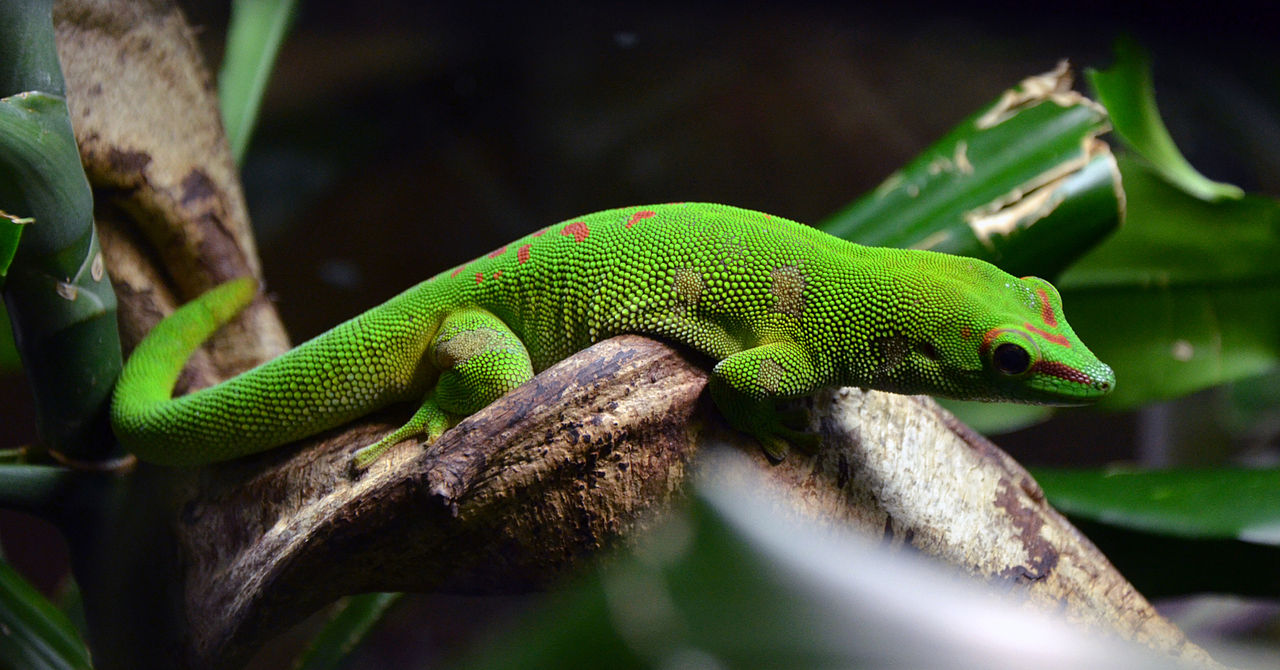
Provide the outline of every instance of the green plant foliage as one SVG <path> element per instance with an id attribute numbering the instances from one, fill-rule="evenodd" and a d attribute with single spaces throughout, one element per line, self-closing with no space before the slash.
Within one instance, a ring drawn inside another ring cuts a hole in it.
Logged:
<path id="1" fill-rule="evenodd" d="M 1240 198 L 1244 192 L 1237 186 L 1211 181 L 1194 169 L 1177 148 L 1162 121 L 1156 104 L 1149 56 L 1137 43 L 1129 39 L 1121 39 L 1115 44 L 1116 64 L 1108 70 L 1089 70 L 1087 75 L 1099 100 L 1106 108 L 1112 119 L 1115 131 L 1131 151 L 1146 159 L 1164 179 L 1194 197 L 1210 201 Z"/>
<path id="2" fill-rule="evenodd" d="M 297 670 L 328 670 L 342 667 L 346 658 L 357 645 L 364 640 L 370 631 L 383 617 L 388 609 L 402 597 L 401 593 L 368 593 L 345 598 L 336 606 L 336 611 L 323 628 L 312 640 L 307 651 L 296 666 Z"/>
<path id="3" fill-rule="evenodd" d="M 1073 516 L 1117 526 L 1193 539 L 1233 539 L 1280 547 L 1280 469 L 1260 469 L 1220 468 L 1216 469 L 1144 471 L 1116 469 L 1100 470 L 1039 470 L 1034 474 L 1054 506 Z"/>
<path id="4" fill-rule="evenodd" d="M 219 77 L 219 96 L 222 115 L 234 159 L 237 164 L 241 162 L 248 145 L 261 101 L 275 60 L 295 13 L 296 0 L 236 0 L 232 5 L 232 13 L 223 65 Z"/>
<path id="5" fill-rule="evenodd" d="M 1235 200 L 1203 201 L 1170 184 L 1139 158 L 1121 158 L 1120 165 L 1129 202 L 1129 215 L 1123 230 L 1067 271 L 1059 282 L 1070 323 L 1093 351 L 1117 371 L 1117 389 L 1102 402 L 1108 408 L 1126 408 L 1157 400 L 1178 397 L 1206 387 L 1266 373 L 1280 360 L 1280 262 L 1280 200 L 1251 194 Z"/>
<path id="6" fill-rule="evenodd" d="M 21 369 L 20 361 L 13 337 L 12 327 L 8 317 L 8 311 L 0 303 L 0 374 L 14 373 Z"/>
<path id="7" fill-rule="evenodd" d="M 0 558 L 0 668 L 7 670 L 56 670 L 89 669 L 91 665 L 87 650 L 68 618 L 53 605 L 5 561 Z"/>
<path id="8" fill-rule="evenodd" d="M 875 189 L 818 226 L 827 232 L 864 245 L 920 248 L 982 258 L 1017 276 L 1034 275 L 1051 278 L 1119 225 L 1122 204 L 1112 155 L 1095 136 L 1107 130 L 1106 113 L 1096 104 L 1069 89 L 1070 78 L 1065 68 L 1027 80 L 985 109 L 970 117 Z"/>
<path id="9" fill-rule="evenodd" d="M 0 211 L 0 287 L 2 287 L 4 278 L 16 252 L 23 228 L 23 224 L 29 223 L 31 219 L 16 216 Z"/>

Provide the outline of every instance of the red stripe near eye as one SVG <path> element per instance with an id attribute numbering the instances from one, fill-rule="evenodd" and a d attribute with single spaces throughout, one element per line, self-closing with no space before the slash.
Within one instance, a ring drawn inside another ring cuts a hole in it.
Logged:
<path id="1" fill-rule="evenodd" d="M 1090 385 L 1094 382 L 1091 377 L 1085 373 L 1079 370 L 1060 362 L 1048 361 L 1041 360 L 1034 363 L 1031 368 L 1031 373 L 1043 374 L 1060 378 L 1070 382 L 1086 385 Z"/>
<path id="2" fill-rule="evenodd" d="M 1024 323 L 1024 327 L 1030 331 L 1035 333 L 1043 337 L 1047 340 L 1065 347 L 1070 347 L 1070 342 L 1064 335 L 1052 334 L 1038 328 L 1037 328 L 1029 323 Z"/>
<path id="3" fill-rule="evenodd" d="M 985 356 L 989 350 L 993 341 L 1001 334 L 1007 331 L 1007 329 L 998 328 L 994 328 L 987 331 L 984 335 L 982 341 L 979 346 L 980 353 Z"/>
<path id="4" fill-rule="evenodd" d="M 1042 319 L 1047 326 L 1052 328 L 1058 325 L 1055 313 L 1050 303 L 1046 290 L 1041 288 L 1037 290 L 1041 304 L 1041 313 Z"/>

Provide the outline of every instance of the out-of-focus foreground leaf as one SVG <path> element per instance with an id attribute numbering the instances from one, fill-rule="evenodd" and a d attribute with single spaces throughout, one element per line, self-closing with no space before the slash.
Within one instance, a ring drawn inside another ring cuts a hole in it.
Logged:
<path id="1" fill-rule="evenodd" d="M 616 668 L 690 667 L 774 668 L 807 667 L 1090 668 L 1153 668 L 1162 666 L 1141 651 L 1089 636 L 1063 622 L 1038 616 L 1011 602 L 1001 602 L 984 589 L 936 565 L 902 553 L 890 553 L 866 539 L 815 529 L 779 514 L 780 503 L 762 498 L 763 483 L 731 476 L 716 480 L 741 482 L 737 485 L 699 483 L 700 492 L 690 510 L 673 515 L 654 533 L 532 614 L 525 627 L 481 646 L 460 667 L 477 668 L 611 667 Z M 715 462 L 719 472 L 733 463 Z"/>
<path id="2" fill-rule="evenodd" d="M 0 668 L 7 670 L 50 670 L 89 669 L 91 665 L 87 649 L 68 619 L 4 560 L 0 558 Z"/>

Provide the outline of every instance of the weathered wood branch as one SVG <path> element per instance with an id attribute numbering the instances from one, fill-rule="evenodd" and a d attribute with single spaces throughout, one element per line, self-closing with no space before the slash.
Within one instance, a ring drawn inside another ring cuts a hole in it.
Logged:
<path id="1" fill-rule="evenodd" d="M 893 549 L 923 552 L 961 568 L 1040 609 L 1062 612 L 1069 620 L 1146 645 L 1182 659 L 1208 662 L 1207 656 L 1147 603 L 1092 544 L 1048 506 L 1033 479 L 1008 456 L 927 399 L 848 389 L 826 392 L 807 400 L 826 446 L 816 455 L 795 454 L 773 466 L 747 437 L 724 428 L 702 394 L 707 366 L 702 358 L 635 335 L 608 340 L 555 366 L 467 420 L 426 449 L 402 444 L 359 479 L 348 476 L 348 456 L 404 417 L 390 417 L 293 448 L 207 470 L 181 504 L 177 530 L 187 571 L 183 618 L 190 627 L 194 667 L 242 658 L 274 631 L 343 594 L 372 590 L 516 592 L 544 585 L 595 552 L 629 537 L 679 497 L 699 445 L 714 442 L 744 450 L 791 514 L 839 529 L 857 528 L 881 538 Z"/>

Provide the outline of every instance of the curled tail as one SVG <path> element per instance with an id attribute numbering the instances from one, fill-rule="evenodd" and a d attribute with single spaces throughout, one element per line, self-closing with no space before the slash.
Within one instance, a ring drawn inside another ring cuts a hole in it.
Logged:
<path id="1" fill-rule="evenodd" d="M 144 460 L 176 464 L 192 462 L 188 454 L 168 449 L 165 438 L 168 411 L 174 404 L 172 392 L 188 358 L 208 338 L 248 305 L 257 294 L 258 284 L 253 277 L 242 277 L 219 285 L 177 310 L 158 324 L 135 349 L 122 371 L 114 392 L 111 410 L 112 427 L 121 443 Z"/>

